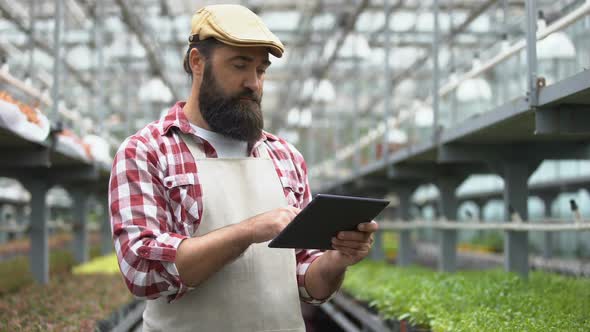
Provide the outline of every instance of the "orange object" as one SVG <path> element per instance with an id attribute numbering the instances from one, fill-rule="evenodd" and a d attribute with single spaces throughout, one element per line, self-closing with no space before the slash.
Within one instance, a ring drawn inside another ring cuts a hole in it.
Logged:
<path id="1" fill-rule="evenodd" d="M 68 129 L 64 129 L 58 134 L 61 135 L 66 136 L 71 138 L 78 144 L 82 146 L 86 154 L 89 159 L 93 159 L 91 152 L 91 148 L 89 144 L 83 142 L 75 133 Z"/>
<path id="2" fill-rule="evenodd" d="M 38 105 L 38 102 L 32 107 L 17 100 L 12 97 L 8 92 L 4 91 L 0 91 L 0 99 L 13 104 L 17 105 L 19 109 L 26 117 L 28 121 L 41 127 L 41 122 L 35 109 Z"/>

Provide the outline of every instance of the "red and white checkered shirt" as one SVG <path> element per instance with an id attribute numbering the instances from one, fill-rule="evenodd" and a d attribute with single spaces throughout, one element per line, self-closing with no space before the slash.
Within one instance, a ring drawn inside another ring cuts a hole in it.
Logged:
<path id="1" fill-rule="evenodd" d="M 191 288 L 181 282 L 175 263 L 177 249 L 182 240 L 190 236 L 191 231 L 198 228 L 203 211 L 201 188 L 197 174 L 198 164 L 176 130 L 197 136 L 182 109 L 184 102 L 179 102 L 173 106 L 165 117 L 148 125 L 123 142 L 115 156 L 109 186 L 109 204 L 114 243 L 121 272 L 130 291 L 137 297 L 151 299 L 166 296 L 170 302 L 183 296 Z M 263 138 L 250 148 L 251 156 L 258 157 L 256 146 L 265 143 L 284 189 L 284 193 L 290 205 L 301 208 L 309 203 L 311 195 L 307 178 L 307 168 L 302 155 L 289 143 L 271 134 L 264 132 Z M 317 250 L 296 250 L 297 279 L 301 300 L 311 303 L 321 302 L 310 297 L 304 286 L 304 276 L 311 262 L 323 254 Z M 216 158 L 217 154 L 212 145 L 200 137 L 198 141 L 208 158 Z"/>

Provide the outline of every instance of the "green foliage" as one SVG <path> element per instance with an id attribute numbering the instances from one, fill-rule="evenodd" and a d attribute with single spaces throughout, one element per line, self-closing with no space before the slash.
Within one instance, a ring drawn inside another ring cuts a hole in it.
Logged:
<path id="1" fill-rule="evenodd" d="M 570 278 L 541 272 L 532 272 L 528 281 L 500 270 L 459 272 L 454 274 L 440 273 L 417 267 L 401 268 L 381 263 L 367 261 L 350 268 L 344 283 L 345 290 L 357 298 L 368 302 L 373 306 L 386 318 L 409 320 L 413 325 L 428 325 L 435 331 L 590 331 L 590 280 Z"/>
<path id="2" fill-rule="evenodd" d="M 71 253 L 66 250 L 55 250 L 50 255 L 51 278 L 48 285 L 42 285 L 34 283 L 30 274 L 28 257 L 19 257 L 0 264 L 0 331 L 94 331 L 96 327 L 96 322 L 106 318 L 115 310 L 132 301 L 133 297 L 127 288 L 119 274 L 115 255 L 99 257 L 100 247 L 91 247 L 90 256 L 95 258 L 88 263 L 72 269 L 74 265 L 74 260 Z M 76 270 L 76 274 L 70 274 L 70 270 Z M 112 273 L 112 269 L 116 269 L 117 273 Z"/>
<path id="3" fill-rule="evenodd" d="M 383 232 L 381 236 L 382 236 L 382 240 L 383 248 L 385 254 L 387 258 L 392 259 L 396 257 L 398 249 L 398 234 L 395 232 Z"/>
<path id="4" fill-rule="evenodd" d="M 120 275 L 114 276 L 101 274 L 80 276 L 65 273 L 52 277 L 48 285 L 31 284 L 21 287 L 18 292 L 0 295 L 0 331 L 95 331 L 97 321 L 107 318 L 115 310 L 132 301 L 133 297 L 126 287 Z"/>
<path id="5" fill-rule="evenodd" d="M 19 256 L 0 263 L 0 295 L 7 293 L 16 291 L 20 288 L 34 282 L 30 270 L 30 260 L 28 256 Z M 49 260 L 50 274 L 51 276 L 63 273 L 68 273 L 76 263 L 70 250 L 63 249 L 50 251 Z M 100 247 L 92 247 L 90 250 L 90 257 L 97 257 L 100 253 Z"/>
<path id="6" fill-rule="evenodd" d="M 73 268 L 73 274 L 104 274 L 119 275 L 120 272 L 119 269 L 116 255 L 114 254 L 98 257 L 84 264 L 77 266 Z"/>
<path id="7" fill-rule="evenodd" d="M 504 243 L 504 237 L 502 233 L 498 231 L 486 231 L 480 233 L 469 241 L 471 244 L 483 246 L 488 248 L 494 252 L 502 252 Z"/>

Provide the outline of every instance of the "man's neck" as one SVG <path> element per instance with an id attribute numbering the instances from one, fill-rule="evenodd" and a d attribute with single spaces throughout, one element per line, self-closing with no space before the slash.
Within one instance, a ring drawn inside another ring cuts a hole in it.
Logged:
<path id="1" fill-rule="evenodd" d="M 184 105 L 183 110 L 189 122 L 201 128 L 211 131 L 210 127 L 207 123 L 203 118 L 198 105 L 199 105 L 198 98 L 191 94 L 187 100 L 186 104 Z"/>

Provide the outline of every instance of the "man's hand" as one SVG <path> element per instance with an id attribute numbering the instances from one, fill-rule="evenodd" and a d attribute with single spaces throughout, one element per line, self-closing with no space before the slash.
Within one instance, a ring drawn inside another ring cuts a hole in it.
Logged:
<path id="1" fill-rule="evenodd" d="M 182 281 L 189 286 L 195 287 L 199 285 L 230 262 L 240 256 L 251 244 L 263 242 L 270 240 L 286 227 L 300 211 L 300 209 L 289 206 L 288 207 L 275 209 L 255 216 L 233 225 L 220 228 L 198 237 L 184 239 L 178 247 L 176 258 L 176 265 Z"/>
<path id="2" fill-rule="evenodd" d="M 366 223 L 362 223 L 358 225 L 358 231 L 346 231 L 340 232 L 332 240 L 332 246 L 334 249 L 325 253 L 336 263 L 341 264 L 341 266 L 346 267 L 357 263 L 363 259 L 368 255 L 374 241 L 373 234 L 378 228 L 378 224 L 373 221 Z"/>
<path id="3" fill-rule="evenodd" d="M 285 207 L 275 209 L 255 216 L 248 219 L 243 222 L 247 228 L 251 235 L 251 239 L 252 243 L 260 243 L 268 241 L 277 236 L 295 217 L 301 210 L 292 206 L 287 206 Z"/>
<path id="4" fill-rule="evenodd" d="M 307 291 L 314 299 L 326 299 L 338 289 L 343 281 L 345 272 L 348 266 L 358 263 L 367 256 L 373 243 L 373 234 L 378 228 L 378 224 L 373 221 L 371 222 L 359 224 L 357 231 L 349 231 L 339 232 L 336 237 L 332 239 L 332 246 L 335 250 L 328 250 L 310 265 L 305 277 Z"/>

